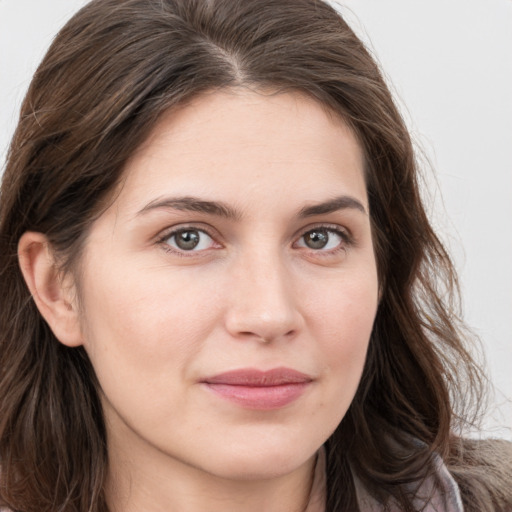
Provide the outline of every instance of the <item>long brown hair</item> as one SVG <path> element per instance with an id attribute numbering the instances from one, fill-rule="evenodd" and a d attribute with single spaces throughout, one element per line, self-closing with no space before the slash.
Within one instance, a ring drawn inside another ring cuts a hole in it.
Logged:
<path id="1" fill-rule="evenodd" d="M 0 503 L 24 512 L 59 511 L 107 511 L 103 487 L 108 465 L 104 424 L 94 371 L 83 348 L 68 348 L 59 343 L 40 315 L 23 280 L 17 261 L 17 243 L 27 229 L 44 233 L 59 256 L 63 272 L 75 269 L 89 228 L 120 179 L 126 161 L 147 136 L 161 113 L 206 91 L 230 87 L 301 91 L 319 102 L 351 126 L 365 151 L 367 188 L 382 294 L 362 380 L 350 409 L 327 443 L 327 511 L 358 510 L 351 474 L 355 474 L 381 503 L 394 503 L 403 510 L 413 510 L 413 495 L 404 491 L 404 485 L 428 478 L 434 451 L 446 460 L 460 485 L 468 511 L 505 510 L 506 486 L 467 462 L 467 450 L 457 435 L 481 403 L 484 378 L 462 342 L 466 335 L 457 313 L 457 283 L 452 263 L 430 225 L 419 194 L 417 164 L 410 137 L 377 66 L 357 37 L 335 10 L 321 0 L 94 0 L 75 15 L 58 35 L 36 73 L 22 107 L 19 123 L 10 147 L 0 195 Z"/>

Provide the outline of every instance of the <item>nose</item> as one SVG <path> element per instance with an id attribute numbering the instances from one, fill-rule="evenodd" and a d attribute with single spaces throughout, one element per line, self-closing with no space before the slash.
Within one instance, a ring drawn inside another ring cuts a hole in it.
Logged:
<path id="1" fill-rule="evenodd" d="M 267 343 L 281 339 L 290 339 L 297 335 L 303 326 L 303 317 L 298 307 L 298 298 L 294 292 L 293 279 L 285 265 L 277 258 L 271 258 L 264 255 L 260 255 L 249 260 L 241 260 L 233 271 L 231 281 L 229 306 L 225 318 L 226 328 L 233 337 L 243 340 L 253 339 L 263 343 Z"/>

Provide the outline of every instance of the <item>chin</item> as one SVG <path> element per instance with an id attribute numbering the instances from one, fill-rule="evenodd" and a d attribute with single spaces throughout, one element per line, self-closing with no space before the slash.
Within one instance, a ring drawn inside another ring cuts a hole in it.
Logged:
<path id="1" fill-rule="evenodd" d="M 242 444 L 230 443 L 229 451 L 215 454 L 211 453 L 207 463 L 202 467 L 205 471 L 223 478 L 234 480 L 261 480 L 279 477 L 293 472 L 309 461 L 316 453 L 322 444 L 316 444 L 308 446 L 304 443 L 292 443 L 283 441 L 277 442 L 250 444 L 246 442 Z"/>

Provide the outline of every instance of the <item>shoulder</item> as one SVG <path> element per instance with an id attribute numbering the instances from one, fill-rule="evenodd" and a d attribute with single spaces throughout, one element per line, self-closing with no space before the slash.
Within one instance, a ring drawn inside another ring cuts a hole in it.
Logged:
<path id="1" fill-rule="evenodd" d="M 413 509 L 425 512 L 464 512 L 459 486 L 448 470 L 440 456 L 434 455 L 431 473 L 425 478 L 420 481 L 416 481 L 401 485 L 402 492 L 411 496 Z M 393 499 L 386 505 L 382 504 L 365 489 L 361 481 L 354 474 L 354 480 L 357 498 L 360 509 L 365 512 L 383 512 L 388 511 L 397 512 L 404 509 Z"/>
<path id="2" fill-rule="evenodd" d="M 452 451 L 457 460 L 464 460 L 464 462 L 473 466 L 503 466 L 505 469 L 512 470 L 512 442 L 504 439 L 485 439 L 481 440 L 465 438 L 459 438 L 452 442 Z"/>
<path id="3" fill-rule="evenodd" d="M 458 439 L 452 440 L 452 450 L 447 462 L 448 469 L 458 484 L 466 512 L 494 511 L 501 512 L 512 512 L 512 442 L 499 439 L 488 439 L 484 440 L 464 439 Z"/>
<path id="4" fill-rule="evenodd" d="M 504 440 L 489 440 L 453 439 L 451 454 L 444 461 L 438 454 L 434 455 L 432 469 L 428 477 L 419 482 L 402 484 L 402 491 L 413 497 L 413 509 L 428 512 L 512 512 L 512 443 Z M 360 508 L 366 512 L 382 512 L 386 510 L 401 510 L 397 503 L 392 502 L 386 507 L 380 503 L 367 491 L 359 480 L 355 477 L 356 491 Z"/>

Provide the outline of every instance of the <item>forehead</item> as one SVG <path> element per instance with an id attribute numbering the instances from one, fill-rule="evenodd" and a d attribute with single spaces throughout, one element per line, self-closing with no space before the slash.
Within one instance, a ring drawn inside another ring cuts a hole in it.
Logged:
<path id="1" fill-rule="evenodd" d="M 139 196 L 157 195 L 166 192 L 177 194 L 222 194 L 228 199 L 250 198 L 272 194 L 276 200 L 281 192 L 302 197 L 334 195 L 333 187 L 348 190 L 366 203 L 366 189 L 363 176 L 364 160 L 361 147 L 351 130 L 340 117 L 333 114 L 313 99 L 298 93 L 263 94 L 241 89 L 205 94 L 163 115 L 145 142 L 139 147 L 126 165 L 122 195 L 129 196 L 129 203 L 137 202 Z M 325 200 L 325 197 L 311 197 L 311 200 Z"/>

